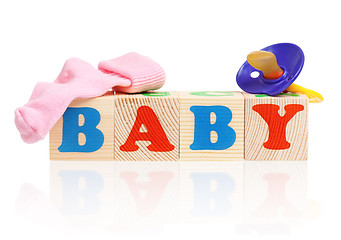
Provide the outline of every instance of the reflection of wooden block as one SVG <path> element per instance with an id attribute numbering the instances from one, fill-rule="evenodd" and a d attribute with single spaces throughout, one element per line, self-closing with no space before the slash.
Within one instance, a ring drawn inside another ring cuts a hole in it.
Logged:
<path id="1" fill-rule="evenodd" d="M 114 181 L 115 177 L 114 165 L 114 161 L 89 161 L 85 162 L 75 161 L 52 161 L 50 165 L 50 199 L 64 217 L 73 224 L 84 224 L 88 225 L 93 224 L 99 224 L 108 225 L 114 223 L 114 215 L 115 207 L 114 203 L 116 186 Z"/>
<path id="2" fill-rule="evenodd" d="M 217 161 L 213 162 L 205 161 L 182 161 L 180 164 L 180 198 L 178 212 L 180 223 L 205 223 L 209 222 L 213 224 L 216 223 L 241 223 L 243 216 L 243 196 L 244 192 L 243 175 L 243 170 L 244 166 L 242 161 L 229 161 L 221 162 Z"/>
<path id="3" fill-rule="evenodd" d="M 179 179 L 179 162 L 171 161 L 156 162 L 154 161 L 141 161 L 137 162 L 119 161 L 115 163 L 115 171 L 116 175 L 115 182 L 115 217 L 116 223 L 122 226 L 144 225 L 170 223 L 177 223 L 176 214 L 176 207 L 178 203 Z"/>
<path id="4" fill-rule="evenodd" d="M 100 97 L 89 99 L 77 99 L 72 102 L 62 118 L 58 121 L 50 132 L 50 160 L 113 160 L 114 121 L 113 115 L 114 101 L 113 92 L 108 92 L 108 93 Z"/>
<path id="5" fill-rule="evenodd" d="M 289 225 L 302 223 L 306 220 L 307 194 L 307 161 L 274 161 L 270 162 L 260 161 L 248 161 L 244 163 L 244 176 L 245 181 L 244 194 L 244 222 L 247 224 L 289 224 Z"/>
<path id="6" fill-rule="evenodd" d="M 218 160 L 222 161 L 235 160 L 242 160 L 244 152 L 244 100 L 243 95 L 239 92 L 180 92 L 180 156 L 181 160 Z"/>
<path id="7" fill-rule="evenodd" d="M 170 161 L 178 160 L 179 130 L 179 99 L 177 93 L 169 92 L 149 92 L 151 93 L 133 94 L 125 94 L 115 93 L 115 106 L 114 110 L 115 122 L 115 143 L 114 150 L 115 160 L 124 161 L 132 161 L 145 160 L 153 161 L 157 160 L 166 161 Z"/>
<path id="8" fill-rule="evenodd" d="M 306 96 L 301 94 L 282 94 L 276 97 L 272 97 L 265 95 L 256 95 L 244 93 L 245 99 L 245 160 L 307 160 L 307 137 L 308 133 L 307 124 L 307 114 L 308 100 Z"/>

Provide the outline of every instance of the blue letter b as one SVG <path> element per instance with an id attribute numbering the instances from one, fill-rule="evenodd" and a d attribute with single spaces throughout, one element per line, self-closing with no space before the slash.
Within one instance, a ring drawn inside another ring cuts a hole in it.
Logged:
<path id="1" fill-rule="evenodd" d="M 236 134 L 234 130 L 230 127 L 228 125 L 232 119 L 232 112 L 228 107 L 222 106 L 216 105 L 218 106 L 193 106 L 189 109 L 194 113 L 195 118 L 194 135 L 194 142 L 190 145 L 190 149 L 195 150 L 224 150 L 232 146 L 236 139 Z M 216 142 L 212 143 L 211 138 L 211 133 L 212 131 L 216 132 L 218 137 Z M 216 116 L 216 122 L 211 125 L 211 113 L 214 113 Z"/>
<path id="2" fill-rule="evenodd" d="M 104 135 L 100 130 L 96 128 L 100 121 L 100 113 L 96 109 L 87 107 L 75 108 L 69 107 L 65 112 L 63 116 L 63 128 L 62 143 L 58 150 L 61 152 L 92 152 L 96 151 L 102 147 L 104 140 Z M 83 146 L 79 144 L 79 133 L 83 133 L 86 138 L 86 142 Z M 83 115 L 84 119 L 84 124 L 81 126 L 79 126 L 79 115 Z"/>

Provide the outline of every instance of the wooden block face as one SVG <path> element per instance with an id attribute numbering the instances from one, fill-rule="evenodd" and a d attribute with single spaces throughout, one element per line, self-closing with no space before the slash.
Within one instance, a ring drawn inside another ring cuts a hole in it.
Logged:
<path id="1" fill-rule="evenodd" d="M 307 152 L 308 146 L 307 142 L 308 132 L 307 117 L 308 111 L 308 100 L 306 96 L 302 94 L 282 94 L 276 97 L 272 97 L 265 95 L 256 95 L 244 93 L 245 99 L 245 160 L 307 160 Z"/>
<path id="2" fill-rule="evenodd" d="M 226 92 L 219 91 L 215 92 L 180 92 L 180 157 L 181 161 L 198 161 L 203 160 L 207 161 L 214 160 L 222 161 L 239 160 L 243 160 L 244 154 L 244 100 L 243 95 L 239 92 Z"/>
<path id="3" fill-rule="evenodd" d="M 109 160 L 113 161 L 114 155 L 114 151 L 113 146 L 114 142 L 114 116 L 113 112 L 114 104 L 114 97 L 112 92 L 108 92 L 108 93 L 100 97 L 88 99 L 77 99 L 72 102 L 64 114 L 62 118 L 60 118 L 50 132 L 50 160 L 92 160 L 94 161 Z"/>
<path id="4" fill-rule="evenodd" d="M 115 160 L 122 161 L 174 161 L 178 160 L 179 156 L 178 152 L 179 144 L 179 97 L 177 92 L 149 92 L 140 94 L 127 94 L 115 93 L 115 100 L 114 114 L 115 118 L 115 133 L 114 150 Z"/>

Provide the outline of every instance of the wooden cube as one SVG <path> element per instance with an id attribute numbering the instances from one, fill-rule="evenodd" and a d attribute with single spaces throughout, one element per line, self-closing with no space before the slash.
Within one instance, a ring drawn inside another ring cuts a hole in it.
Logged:
<path id="1" fill-rule="evenodd" d="M 114 141 L 114 116 L 113 112 L 114 104 L 114 99 L 113 92 L 108 92 L 108 93 L 100 97 L 88 99 L 75 99 L 69 106 L 62 118 L 60 118 L 50 132 L 50 159 L 53 160 L 109 160 L 113 161 L 114 151 L 113 147 Z"/>
<path id="2" fill-rule="evenodd" d="M 148 161 L 176 161 L 179 157 L 178 151 L 179 143 L 179 98 L 177 92 L 148 92 L 140 94 L 126 94 L 116 93 L 114 98 L 115 136 L 114 147 L 115 151 L 114 156 L 115 160 L 122 161 L 137 161 L 141 160 Z"/>
<path id="3" fill-rule="evenodd" d="M 244 150 L 244 96 L 239 92 L 228 92 L 219 91 L 215 92 L 180 92 L 180 157 L 181 161 L 216 160 L 222 161 L 237 160 L 243 160 Z"/>
<path id="4" fill-rule="evenodd" d="M 308 147 L 307 143 L 308 129 L 307 121 L 308 117 L 308 100 L 306 96 L 302 94 L 294 94 L 284 93 L 274 97 L 261 94 L 256 95 L 244 93 L 245 99 L 245 160 L 306 160 Z"/>

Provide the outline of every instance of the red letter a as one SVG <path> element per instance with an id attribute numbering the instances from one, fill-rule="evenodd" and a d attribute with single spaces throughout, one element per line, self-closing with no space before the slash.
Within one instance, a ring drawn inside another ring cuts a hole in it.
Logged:
<path id="1" fill-rule="evenodd" d="M 294 116 L 298 112 L 304 110 L 304 106 L 299 104 L 290 104 L 285 106 L 284 109 L 286 112 L 284 116 L 280 116 L 278 112 L 280 108 L 278 105 L 270 104 L 261 104 L 255 105 L 252 109 L 258 113 L 265 121 L 268 125 L 269 129 L 269 136 L 267 141 L 263 145 L 265 148 L 273 150 L 281 150 L 290 148 L 290 143 L 286 139 L 286 128 L 287 124 Z"/>
<path id="2" fill-rule="evenodd" d="M 131 131 L 126 141 L 120 148 L 121 151 L 125 151 L 127 152 L 132 151 L 136 151 L 140 148 L 134 143 L 137 141 L 149 141 L 152 143 L 147 147 L 149 151 L 159 152 L 163 152 L 172 151 L 175 147 L 169 141 L 155 113 L 150 107 L 146 106 L 142 106 L 138 108 L 137 113 L 136 119 Z M 148 132 L 141 132 L 139 131 L 143 123 L 146 128 Z"/>

